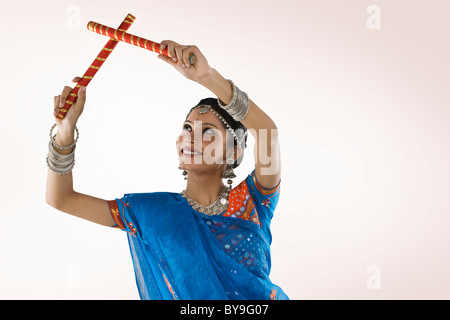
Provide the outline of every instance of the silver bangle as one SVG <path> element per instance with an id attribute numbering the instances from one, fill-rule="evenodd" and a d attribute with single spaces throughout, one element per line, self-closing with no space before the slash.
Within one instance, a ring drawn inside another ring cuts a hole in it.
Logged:
<path id="1" fill-rule="evenodd" d="M 54 139 L 56 136 L 56 134 L 52 136 L 53 129 L 55 128 L 56 124 L 55 124 L 51 127 L 50 134 L 50 139 L 53 146 L 59 149 L 66 150 L 70 149 L 70 148 L 74 147 L 78 140 L 79 136 L 79 132 L 77 126 L 75 126 L 76 136 L 76 138 L 71 145 L 67 146 L 59 146 L 59 145 L 55 143 Z"/>
<path id="2" fill-rule="evenodd" d="M 61 175 L 65 175 L 71 172 L 74 166 L 75 162 L 74 160 L 69 166 L 62 168 L 55 165 L 50 161 L 49 160 L 48 156 L 47 158 L 47 162 L 48 168 L 56 174 Z"/>
<path id="3" fill-rule="evenodd" d="M 56 158 L 62 161 L 69 159 L 74 156 L 74 151 L 76 147 L 76 145 L 74 145 L 72 149 L 73 149 L 72 152 L 66 155 L 61 154 L 56 151 L 55 148 L 51 142 L 50 140 L 49 142 L 49 155 L 50 153 L 53 158 Z"/>
<path id="4" fill-rule="evenodd" d="M 235 86 L 233 81 L 229 79 L 226 80 L 231 84 L 233 92 L 233 96 L 231 101 L 228 105 L 224 105 L 223 100 L 222 102 L 219 98 L 218 100 L 218 103 L 220 107 L 227 111 L 235 105 L 237 97 L 237 93 L 236 86 Z"/>
<path id="5" fill-rule="evenodd" d="M 49 152 L 46 160 L 48 168 L 54 172 L 55 173 L 60 175 L 64 175 L 67 174 L 72 171 L 73 168 L 75 163 L 74 155 L 70 155 L 73 156 L 69 159 L 64 161 L 59 161 L 61 160 L 57 159 Z"/>
<path id="6" fill-rule="evenodd" d="M 75 128 L 77 133 L 77 137 L 73 143 L 69 146 L 65 147 L 59 146 L 54 142 L 54 136 L 52 136 L 52 132 L 56 124 L 51 127 L 50 133 L 50 140 L 48 145 L 49 151 L 46 160 L 48 168 L 56 174 L 61 175 L 65 175 L 71 172 L 74 166 L 75 162 L 75 155 L 76 143 L 78 139 L 79 134 L 77 128 Z M 67 149 L 72 148 L 72 150 L 69 154 L 65 155 L 58 153 L 55 148 L 63 149 Z"/>
<path id="7" fill-rule="evenodd" d="M 219 98 L 219 106 L 225 110 L 232 116 L 235 121 L 240 121 L 245 118 L 248 113 L 250 102 L 247 94 L 239 89 L 233 82 L 232 80 L 228 80 L 232 86 L 233 90 L 233 97 L 231 101 L 228 105 L 224 105 L 223 103 Z"/>

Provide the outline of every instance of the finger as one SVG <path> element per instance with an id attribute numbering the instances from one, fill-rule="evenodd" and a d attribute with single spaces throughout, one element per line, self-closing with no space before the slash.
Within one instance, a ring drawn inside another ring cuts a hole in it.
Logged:
<path id="1" fill-rule="evenodd" d="M 82 86 L 79 91 L 78 93 L 78 97 L 76 101 L 75 106 L 78 107 L 80 106 L 83 107 L 85 103 L 86 99 L 86 86 Z"/>
<path id="2" fill-rule="evenodd" d="M 181 46 L 179 45 L 174 48 L 177 59 L 177 60 L 181 62 L 183 67 L 185 67 L 183 60 L 183 47 L 185 46 Z"/>
<path id="3" fill-rule="evenodd" d="M 157 56 L 159 57 L 158 58 L 168 63 L 173 66 L 177 65 L 175 64 L 177 63 L 173 61 L 173 59 L 161 54 Z"/>
<path id="4" fill-rule="evenodd" d="M 77 100 L 75 102 L 69 110 L 68 110 L 66 118 L 69 119 L 70 122 L 74 121 L 76 122 L 78 118 L 82 113 L 83 112 L 86 100 L 86 86 L 81 86 L 78 92 Z"/>
<path id="5" fill-rule="evenodd" d="M 197 51 L 198 51 L 198 48 L 195 46 L 187 46 L 183 51 L 183 63 L 188 67 L 195 62 L 194 60 L 195 55 L 192 54 Z M 193 57 L 192 59 L 191 57 L 191 56 Z"/>
<path id="6" fill-rule="evenodd" d="M 196 61 L 196 56 L 193 54 L 192 53 L 189 57 L 189 61 L 191 65 L 194 65 Z"/>
<path id="7" fill-rule="evenodd" d="M 67 86 L 65 86 L 61 94 L 60 105 L 59 103 L 60 108 L 63 107 L 67 98 L 67 97 L 72 90 L 72 88 Z"/>
<path id="8" fill-rule="evenodd" d="M 78 77 L 76 77 L 71 81 L 75 83 L 76 83 L 80 81 L 82 78 L 77 76 Z"/>
<path id="9" fill-rule="evenodd" d="M 55 96 L 54 99 L 54 107 L 59 107 L 60 103 L 60 99 L 61 95 L 57 95 L 59 96 Z"/>
<path id="10" fill-rule="evenodd" d="M 169 57 L 171 57 L 174 62 L 176 62 L 178 61 L 174 49 L 178 44 L 176 42 L 168 40 L 165 40 L 161 42 L 161 44 L 163 47 L 163 49 L 162 50 L 166 48 L 168 49 L 168 53 Z"/>
<path id="11" fill-rule="evenodd" d="M 58 107 L 60 102 L 60 97 L 62 96 L 58 95 L 60 96 L 55 96 L 54 99 L 54 108 L 53 115 L 56 116 L 59 112 L 60 108 Z"/>
<path id="12" fill-rule="evenodd" d="M 162 50 L 166 49 L 167 45 L 167 40 L 165 40 L 161 42 L 160 45 L 160 49 Z"/>

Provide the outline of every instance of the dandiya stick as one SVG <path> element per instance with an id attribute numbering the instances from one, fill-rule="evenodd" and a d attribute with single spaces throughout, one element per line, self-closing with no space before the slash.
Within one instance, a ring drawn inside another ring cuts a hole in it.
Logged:
<path id="1" fill-rule="evenodd" d="M 110 37 L 110 38 L 125 42 L 166 56 L 169 57 L 168 48 L 161 50 L 161 44 L 126 32 L 116 29 L 91 21 L 88 24 L 87 28 L 91 31 Z M 195 55 L 191 55 L 189 59 L 190 64 L 195 64 Z"/>
<path id="2" fill-rule="evenodd" d="M 102 49 L 90 66 L 84 74 L 82 78 L 72 90 L 69 94 L 64 106 L 60 110 L 57 116 L 58 118 L 63 119 L 67 113 L 68 109 L 74 104 L 78 96 L 79 89 L 83 86 L 87 86 L 95 75 L 104 62 L 119 42 L 117 39 L 111 38 Z M 128 14 L 118 28 L 119 32 L 124 32 L 129 29 L 129 28 L 136 18 L 132 15 Z"/>

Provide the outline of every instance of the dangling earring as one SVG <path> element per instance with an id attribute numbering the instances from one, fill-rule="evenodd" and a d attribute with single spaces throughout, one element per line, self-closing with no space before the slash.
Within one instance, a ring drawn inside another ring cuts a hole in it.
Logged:
<path id="1" fill-rule="evenodd" d="M 187 174 L 188 174 L 187 170 L 183 170 L 182 174 L 183 174 L 184 178 L 184 180 L 187 180 Z M 182 170 L 179 166 L 178 168 L 180 170 Z"/>
<path id="2" fill-rule="evenodd" d="M 222 176 L 223 179 L 228 179 L 227 181 L 230 190 L 232 189 L 232 185 L 233 181 L 230 179 L 235 178 L 236 178 L 236 176 L 233 169 L 234 159 L 232 158 L 227 158 L 226 162 L 226 166 Z"/>

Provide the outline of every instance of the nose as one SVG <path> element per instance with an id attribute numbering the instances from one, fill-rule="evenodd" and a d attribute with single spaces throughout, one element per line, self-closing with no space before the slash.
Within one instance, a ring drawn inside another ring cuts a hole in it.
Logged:
<path id="1" fill-rule="evenodd" d="M 181 137 L 179 137 L 181 141 L 186 142 L 193 141 L 193 131 L 189 132 L 190 131 L 183 130 L 183 131 L 180 136 Z"/>
<path id="2" fill-rule="evenodd" d="M 183 130 L 176 140 L 176 145 L 178 145 L 182 143 L 185 145 L 187 145 L 191 143 L 193 144 L 194 142 L 194 133 L 193 131 L 189 132 L 190 131 Z"/>

